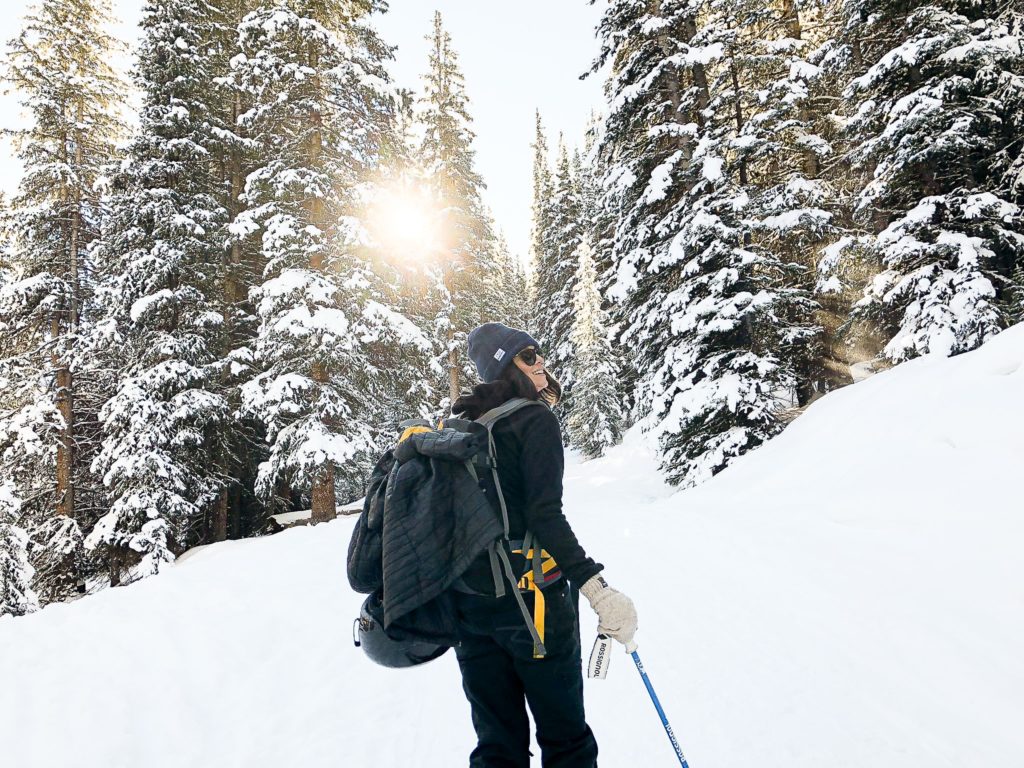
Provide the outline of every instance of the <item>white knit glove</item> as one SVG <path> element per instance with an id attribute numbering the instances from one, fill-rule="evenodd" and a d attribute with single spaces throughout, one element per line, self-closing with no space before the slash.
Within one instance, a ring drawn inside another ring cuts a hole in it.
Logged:
<path id="1" fill-rule="evenodd" d="M 580 587 L 580 591 L 588 600 L 599 619 L 598 633 L 613 638 L 626 646 L 626 650 L 630 652 L 637 647 L 633 641 L 637 626 L 637 615 L 633 602 L 625 595 L 609 587 L 599 573 L 592 577 Z"/>

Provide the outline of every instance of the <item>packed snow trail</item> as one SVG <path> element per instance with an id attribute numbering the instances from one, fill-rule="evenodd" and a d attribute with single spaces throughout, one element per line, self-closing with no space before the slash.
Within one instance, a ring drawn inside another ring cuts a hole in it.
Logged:
<path id="1" fill-rule="evenodd" d="M 695 768 L 942 767 L 1020 768 L 1024 761 L 1024 567 L 1020 476 L 1024 455 L 1024 327 L 1017 326 L 967 356 L 919 359 L 823 398 L 780 436 L 698 489 L 674 494 L 657 477 L 649 448 L 635 431 L 604 459 L 567 467 L 567 510 L 585 548 L 606 565 L 607 580 L 634 598 L 640 615 L 639 650 L 691 766 Z M 161 576 L 19 619 L 0 619 L 0 763 L 17 768 L 44 766 L 390 767 L 445 768 L 465 764 L 474 739 L 453 653 L 419 669 L 393 672 L 373 666 L 351 644 L 351 624 L 362 598 L 348 591 L 343 565 L 352 519 L 260 539 L 220 544 L 194 551 Z M 601 766 L 673 766 L 676 760 L 632 662 L 617 646 L 606 681 L 586 681 L 588 714 L 601 748 Z M 595 621 L 584 605 L 584 654 L 592 643 Z"/>

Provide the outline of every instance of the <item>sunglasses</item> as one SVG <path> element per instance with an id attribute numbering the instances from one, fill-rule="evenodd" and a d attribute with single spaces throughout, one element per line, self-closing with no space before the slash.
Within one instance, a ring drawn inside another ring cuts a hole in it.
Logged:
<path id="1" fill-rule="evenodd" d="M 537 361 L 538 356 L 543 356 L 543 355 L 540 349 L 535 347 L 527 347 L 527 348 L 518 353 L 515 357 L 523 361 L 523 363 L 529 366 L 534 365 Z"/>

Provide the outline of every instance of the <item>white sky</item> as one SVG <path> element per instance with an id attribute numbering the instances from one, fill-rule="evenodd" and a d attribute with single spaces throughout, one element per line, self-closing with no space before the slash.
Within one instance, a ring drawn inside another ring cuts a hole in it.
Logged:
<path id="1" fill-rule="evenodd" d="M 601 109 L 603 102 L 599 78 L 578 79 L 598 50 L 593 31 L 605 3 L 601 0 L 591 7 L 586 0 L 517 0 L 512 4 L 472 0 L 391 0 L 390 12 L 376 21 L 384 40 L 398 48 L 392 70 L 397 84 L 419 90 L 420 76 L 426 68 L 428 47 L 424 37 L 429 33 L 434 9 L 440 10 L 460 58 L 476 134 L 477 167 L 489 187 L 484 197 L 515 253 L 525 258 L 529 241 L 534 110 L 539 107 L 554 151 L 560 130 L 571 147 L 581 142 L 591 109 Z M 118 34 L 133 44 L 143 0 L 114 0 L 115 13 L 121 18 Z M 16 189 L 21 170 L 6 139 L 0 145 L 0 188 L 10 195 Z M 31 0 L 3 0 L 5 16 L 4 40 L 14 35 Z M 11 94 L 0 95 L 0 127 L 15 127 L 20 119 L 17 101 Z"/>

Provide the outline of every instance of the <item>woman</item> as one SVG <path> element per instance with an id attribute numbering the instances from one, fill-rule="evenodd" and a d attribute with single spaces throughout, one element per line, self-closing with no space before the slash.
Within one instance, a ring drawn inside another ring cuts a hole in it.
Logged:
<path id="1" fill-rule="evenodd" d="M 636 628 L 636 614 L 630 598 L 608 587 L 599 574 L 603 567 L 584 553 L 562 511 L 563 450 L 558 420 L 549 408 L 557 402 L 562 388 L 546 369 L 538 344 L 528 333 L 497 323 L 486 323 L 469 334 L 469 354 L 484 382 L 456 401 L 452 412 L 470 420 L 515 397 L 540 401 L 545 407 L 527 406 L 498 421 L 493 430 L 499 479 L 508 510 L 510 541 L 522 540 L 528 530 L 557 563 L 557 570 L 549 572 L 539 600 L 532 590 L 525 595 L 535 613 L 542 603 L 546 656 L 536 659 L 534 642 L 513 595 L 495 598 L 488 558 L 480 558 L 465 576 L 457 600 L 463 639 L 456 651 L 478 741 L 469 761 L 471 768 L 528 768 L 530 756 L 527 704 L 533 714 L 544 768 L 589 768 L 596 766 L 597 744 L 584 716 L 580 635 L 574 587 L 588 599 L 599 617 L 599 631 L 629 646 Z M 559 570 L 564 578 L 552 578 Z"/>

